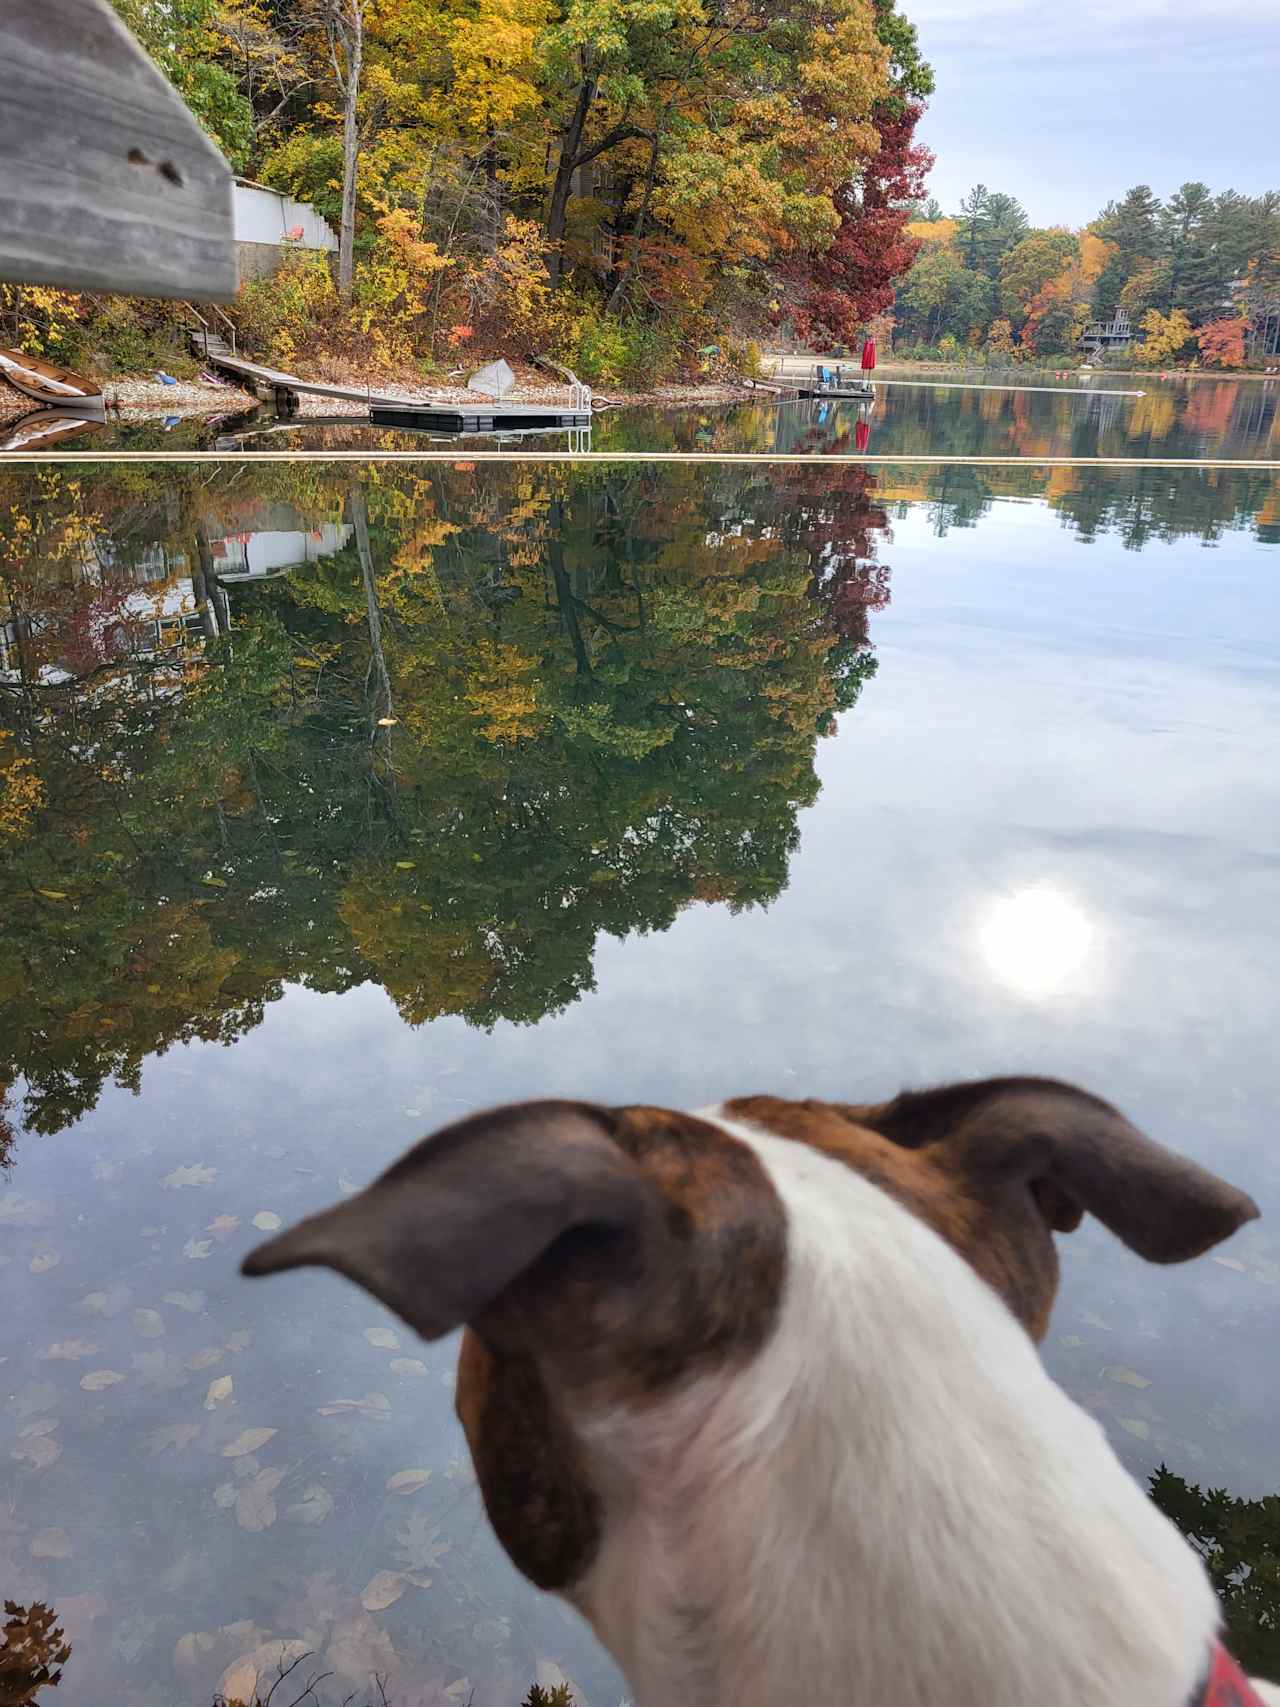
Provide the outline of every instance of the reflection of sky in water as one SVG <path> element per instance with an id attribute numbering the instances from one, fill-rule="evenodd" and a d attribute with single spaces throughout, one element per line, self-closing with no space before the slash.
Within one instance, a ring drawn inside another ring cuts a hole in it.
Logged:
<path id="1" fill-rule="evenodd" d="M 575 1618 L 518 1583 L 486 1532 L 451 1412 L 451 1346 L 423 1347 L 361 1293 L 317 1271 L 250 1288 L 234 1272 L 258 1214 L 294 1218 L 366 1180 L 425 1130 L 481 1103 L 544 1093 L 689 1105 L 752 1090 L 862 1098 L 949 1077 L 1027 1070 L 1075 1079 L 1113 1099 L 1146 1129 L 1256 1193 L 1265 1215 L 1220 1255 L 1170 1271 L 1145 1267 L 1092 1224 L 1064 1241 L 1065 1285 L 1046 1353 L 1054 1373 L 1105 1421 L 1126 1462 L 1253 1494 L 1279 1487 L 1275 1329 L 1280 1296 L 1280 1171 L 1271 1142 L 1280 793 L 1273 733 L 1280 719 L 1274 553 L 1237 533 L 1212 552 L 1191 541 L 1126 553 L 1111 539 L 1083 548 L 1042 507 L 1000 502 L 977 527 L 936 539 L 921 508 L 894 522 L 892 606 L 872 622 L 881 670 L 817 760 L 824 792 L 802 822 L 788 890 L 766 913 L 695 904 L 664 934 L 596 944 L 596 991 L 555 1018 L 485 1034 L 449 1018 L 413 1032 L 374 986 L 331 997 L 292 988 L 233 1049 L 193 1043 L 147 1063 L 139 1099 L 112 1088 L 76 1127 L 53 1138 L 21 1137 L 7 1191 L 30 1205 L 5 1232 L 0 1432 L 13 1504 L 0 1497 L 0 1559 L 7 1591 L 67 1606 L 77 1648 L 58 1700 L 206 1701 L 225 1665 L 270 1639 L 300 1638 L 346 1667 L 336 1699 L 380 1668 L 401 1682 L 396 1705 L 465 1699 L 463 1676 L 482 1707 L 526 1688 L 538 1657 L 559 1661 L 597 1707 L 617 1686 Z M 392 1605 L 366 1613 L 358 1596 L 385 1569 L 417 1575 Z M 211 1183 L 162 1182 L 195 1165 L 217 1171 Z M 429 1470 L 425 1486 L 388 1491 L 390 1477 Z M 278 1432 L 243 1452 L 245 1430 Z"/>

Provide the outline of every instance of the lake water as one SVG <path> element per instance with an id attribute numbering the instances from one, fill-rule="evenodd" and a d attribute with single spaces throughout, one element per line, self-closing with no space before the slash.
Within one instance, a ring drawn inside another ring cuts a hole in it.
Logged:
<path id="1" fill-rule="evenodd" d="M 564 1668 L 590 1707 L 613 1707 L 623 1688 L 577 1618 L 521 1584 L 489 1536 L 451 1409 L 453 1345 L 425 1346 L 360 1292 L 316 1270 L 251 1286 L 236 1265 L 261 1232 L 359 1187 L 422 1133 L 486 1102 L 548 1094 L 690 1106 L 751 1090 L 863 1100 L 948 1077 L 1027 1071 L 1075 1079 L 1257 1196 L 1265 1213 L 1224 1249 L 1181 1269 L 1148 1268 L 1091 1223 L 1062 1241 L 1066 1276 L 1045 1356 L 1140 1477 L 1157 1467 L 1250 1497 L 1280 1489 L 1280 1168 L 1274 1138 L 1280 856 L 1280 480 L 1266 471 L 472 464 L 0 467 L 0 1084 L 9 1087 L 0 1194 L 0 1588 L 56 1607 L 74 1649 L 55 1699 L 69 1707 L 206 1707 L 228 1667 L 312 1649 L 332 1703 L 384 1676 L 394 1707 L 509 1707 L 547 1661 Z"/>
<path id="2" fill-rule="evenodd" d="M 964 456 L 1277 459 L 1280 455 L 1280 381 L 1161 380 L 1152 376 L 1098 376 L 1082 388 L 1075 377 L 1044 389 L 999 388 L 969 374 L 960 385 L 881 381 L 873 405 L 819 401 L 776 404 L 763 400 L 703 409 L 606 410 L 595 417 L 588 443 L 564 433 L 469 441 L 492 447 L 615 450 L 791 453 Z M 227 447 L 251 450 L 378 448 L 387 449 L 439 448 L 433 435 L 342 423 L 288 425 L 262 410 L 252 418 L 89 428 L 73 441 L 60 441 L 54 449 L 167 449 Z M 1045 387 L 1045 376 L 1030 375 L 1019 386 Z M 1125 395 L 1125 388 L 1141 388 L 1141 396 Z"/>

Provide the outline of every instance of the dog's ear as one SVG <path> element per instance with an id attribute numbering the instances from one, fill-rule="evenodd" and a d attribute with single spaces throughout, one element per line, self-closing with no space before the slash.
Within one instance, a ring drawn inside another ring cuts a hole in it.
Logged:
<path id="1" fill-rule="evenodd" d="M 329 1266 L 371 1292 L 425 1338 L 434 1339 L 473 1319 L 563 1236 L 575 1230 L 626 1238 L 659 1212 L 657 1192 L 611 1138 L 612 1114 L 605 1108 L 569 1102 L 529 1102 L 474 1116 L 421 1141 L 362 1193 L 306 1219 L 251 1251 L 241 1266 L 246 1275 L 257 1276 L 306 1265 Z"/>
<path id="2" fill-rule="evenodd" d="M 922 1092 L 905 1092 L 883 1106 L 857 1109 L 856 1119 L 906 1148 L 935 1147 L 938 1158 L 951 1157 L 971 1188 L 981 1195 L 982 1184 L 1024 1179 L 1049 1227 L 1059 1231 L 1073 1230 L 1086 1210 L 1148 1261 L 1167 1263 L 1191 1259 L 1218 1243 L 1260 1213 L 1252 1199 L 1205 1169 L 1151 1141 L 1108 1103 L 1071 1085 L 1047 1079 L 1013 1078 L 959 1084 Z"/>

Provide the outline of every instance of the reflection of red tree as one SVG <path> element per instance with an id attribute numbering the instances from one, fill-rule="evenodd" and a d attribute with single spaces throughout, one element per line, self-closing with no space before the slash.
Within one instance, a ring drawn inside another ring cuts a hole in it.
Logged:
<path id="1" fill-rule="evenodd" d="M 83 676 L 99 665 L 122 660 L 137 648 L 142 631 L 142 623 L 136 611 L 129 606 L 137 591 L 130 583 L 79 588 L 63 608 L 56 626 L 41 637 L 41 650 L 75 677 Z"/>
<path id="2" fill-rule="evenodd" d="M 1237 389 L 1234 383 L 1214 384 L 1203 382 L 1192 387 L 1182 412 L 1182 425 L 1189 431 L 1221 440 L 1227 437 L 1237 396 Z"/>
<path id="3" fill-rule="evenodd" d="M 868 645 L 870 613 L 885 609 L 890 601 L 890 566 L 875 560 L 879 544 L 891 538 L 886 510 L 872 499 L 877 478 L 864 468 L 794 467 L 780 472 L 780 487 L 785 496 L 788 534 L 809 557 L 811 597 L 823 603 L 835 632 L 845 641 Z"/>

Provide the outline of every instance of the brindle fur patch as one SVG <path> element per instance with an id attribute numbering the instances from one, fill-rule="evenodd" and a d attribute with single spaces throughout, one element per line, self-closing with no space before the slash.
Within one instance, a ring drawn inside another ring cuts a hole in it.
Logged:
<path id="1" fill-rule="evenodd" d="M 786 1223 L 781 1203 L 761 1163 L 746 1145 L 694 1116 L 644 1106 L 607 1111 L 610 1136 L 657 1190 L 662 1212 L 627 1240 L 579 1229 L 566 1234 L 474 1321 L 463 1340 L 456 1399 L 490 1520 L 517 1566 L 543 1588 L 566 1588 L 585 1573 L 600 1543 L 601 1505 L 576 1445 L 570 1417 L 577 1406 L 643 1405 L 709 1369 L 749 1358 L 765 1343 L 777 1318 L 786 1271 Z"/>
<path id="2" fill-rule="evenodd" d="M 810 1145 L 855 1169 L 934 1228 L 997 1291 L 1036 1341 L 1044 1337 L 1058 1282 L 1058 1261 L 1048 1221 L 1028 1183 L 1015 1177 L 973 1177 L 963 1153 L 940 1143 L 943 1130 L 889 1137 L 869 1124 L 880 1112 L 872 1107 L 831 1104 L 812 1099 L 796 1102 L 771 1096 L 748 1096 L 725 1103 L 725 1115 Z"/>

